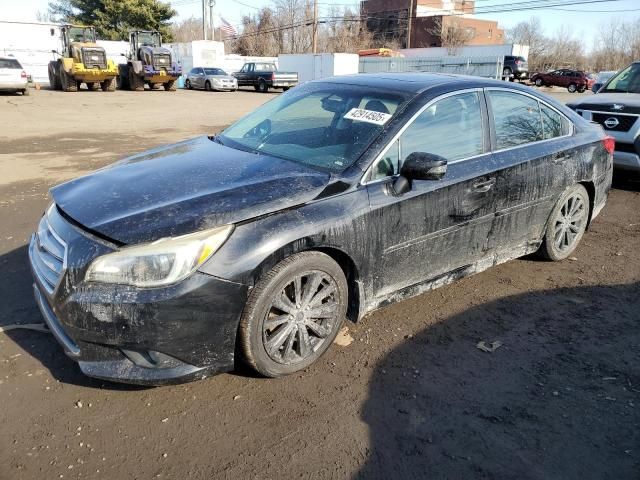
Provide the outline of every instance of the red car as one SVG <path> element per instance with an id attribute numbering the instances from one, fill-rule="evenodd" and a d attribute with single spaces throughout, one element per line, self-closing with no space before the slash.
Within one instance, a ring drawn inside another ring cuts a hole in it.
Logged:
<path id="1" fill-rule="evenodd" d="M 536 73 L 531 77 L 531 81 L 538 87 L 547 86 L 558 86 L 567 88 L 569 92 L 573 93 L 577 91 L 581 93 L 588 89 L 590 89 L 595 81 L 590 75 L 582 71 L 567 69 L 562 69 L 544 73 Z"/>

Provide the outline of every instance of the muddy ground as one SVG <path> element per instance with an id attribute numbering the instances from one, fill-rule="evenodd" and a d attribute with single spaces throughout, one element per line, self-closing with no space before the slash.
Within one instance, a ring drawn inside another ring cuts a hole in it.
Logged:
<path id="1" fill-rule="evenodd" d="M 605 209 L 592 226 L 572 260 L 554 264 L 526 257 L 453 284 L 373 313 L 349 329 L 348 335 L 314 366 L 301 374 L 271 381 L 240 371 L 185 385 L 148 389 L 109 384 L 84 377 L 49 334 L 18 329 L 0 335 L 0 479 L 104 478 L 109 479 L 313 478 L 544 479 L 640 479 L 640 183 L 618 180 Z M 272 96 L 252 93 L 156 92 L 81 92 L 74 94 L 40 91 L 27 98 L 0 95 L 0 325 L 42 322 L 32 297 L 25 245 L 47 202 L 48 186 L 109 163 L 124 154 L 218 129 Z M 502 342 L 492 354 L 477 349 L 477 342 Z"/>

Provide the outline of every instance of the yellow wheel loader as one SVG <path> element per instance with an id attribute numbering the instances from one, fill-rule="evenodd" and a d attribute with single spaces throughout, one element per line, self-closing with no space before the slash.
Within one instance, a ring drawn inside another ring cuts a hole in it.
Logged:
<path id="1" fill-rule="evenodd" d="M 74 92 L 78 90 L 83 82 L 89 90 L 115 91 L 116 85 L 116 78 L 118 74 L 118 67 L 116 63 L 108 59 L 104 48 L 96 44 L 95 27 L 65 25 L 61 27 L 61 36 L 62 52 L 53 50 L 54 54 L 59 54 L 59 59 L 49 62 L 48 69 L 49 82 L 52 89 Z"/>

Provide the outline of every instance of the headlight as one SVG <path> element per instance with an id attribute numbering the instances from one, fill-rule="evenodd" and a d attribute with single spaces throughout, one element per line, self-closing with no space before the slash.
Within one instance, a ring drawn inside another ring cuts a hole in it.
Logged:
<path id="1" fill-rule="evenodd" d="M 182 236 L 161 239 L 151 243 L 124 248 L 118 251 L 96 258 L 89 267 L 85 276 L 86 281 L 132 285 L 139 287 L 153 287 L 169 285 L 181 281 L 190 275 L 219 249 L 233 231 L 233 225 L 228 225 L 208 230 Z"/>

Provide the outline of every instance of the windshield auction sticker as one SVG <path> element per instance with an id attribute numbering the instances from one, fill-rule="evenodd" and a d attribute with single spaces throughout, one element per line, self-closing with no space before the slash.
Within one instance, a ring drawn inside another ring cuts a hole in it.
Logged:
<path id="1" fill-rule="evenodd" d="M 383 125 L 393 116 L 390 114 L 368 110 L 365 109 L 353 108 L 343 117 L 346 119 L 370 123 L 378 125 Z"/>

